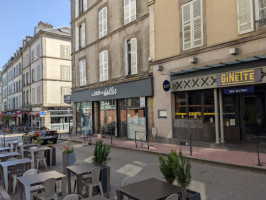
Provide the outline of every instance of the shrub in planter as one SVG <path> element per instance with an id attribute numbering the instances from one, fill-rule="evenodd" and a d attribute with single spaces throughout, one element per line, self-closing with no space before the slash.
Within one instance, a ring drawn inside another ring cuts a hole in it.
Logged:
<path id="1" fill-rule="evenodd" d="M 175 151 L 173 150 L 170 151 L 172 152 L 168 154 L 167 159 L 161 156 L 159 158 L 159 168 L 165 179 L 168 183 L 172 184 L 176 177 L 173 168 L 173 162 L 177 161 L 176 160 L 177 155 Z"/>
<path id="2" fill-rule="evenodd" d="M 97 140 L 99 141 L 96 141 L 95 147 L 92 160 L 97 163 L 102 164 L 106 164 L 110 159 L 109 155 L 111 151 L 109 146 L 105 145 L 104 143 L 104 146 L 101 140 Z"/>
<path id="3" fill-rule="evenodd" d="M 62 152 L 63 168 L 63 173 L 67 174 L 65 173 L 67 173 L 66 167 L 69 166 L 73 165 L 76 160 L 76 159 L 73 147 L 69 148 L 70 147 L 64 147 L 64 151 Z"/>

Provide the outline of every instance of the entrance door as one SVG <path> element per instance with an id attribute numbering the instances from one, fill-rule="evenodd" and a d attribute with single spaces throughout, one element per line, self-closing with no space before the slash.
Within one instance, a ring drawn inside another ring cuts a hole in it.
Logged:
<path id="1" fill-rule="evenodd" d="M 245 94 L 244 97 L 244 111 L 243 115 L 244 131 L 244 138 L 249 141 L 255 139 L 255 136 L 261 135 L 266 129 L 265 128 L 265 94 L 262 92 L 257 91 L 256 94 Z"/>

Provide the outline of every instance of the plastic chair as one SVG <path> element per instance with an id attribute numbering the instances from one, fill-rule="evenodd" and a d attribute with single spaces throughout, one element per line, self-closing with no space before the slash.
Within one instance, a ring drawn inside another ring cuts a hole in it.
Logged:
<path id="1" fill-rule="evenodd" d="M 56 179 L 52 178 L 51 179 L 47 179 L 47 180 L 43 182 L 44 189 L 44 191 L 39 193 L 36 195 L 34 195 L 34 199 L 45 200 L 57 199 L 56 196 L 55 188 L 56 184 Z M 39 188 L 39 190 L 43 190 L 42 188 Z"/>
<path id="2" fill-rule="evenodd" d="M 89 163 L 83 160 L 78 160 L 72 165 L 75 166 L 79 166 L 80 165 L 87 164 Z M 82 178 L 84 182 L 86 180 L 90 178 L 91 178 L 90 174 L 85 174 L 85 176 L 84 174 Z M 76 177 L 75 175 L 74 179 L 75 179 L 74 186 L 74 190 L 75 192 L 77 182 Z"/>
<path id="3" fill-rule="evenodd" d="M 180 195 L 178 194 L 173 194 L 169 196 L 164 200 L 181 200 Z"/>
<path id="4" fill-rule="evenodd" d="M 42 162 L 45 166 L 47 170 L 47 165 L 45 156 L 45 152 L 43 151 L 38 151 L 36 158 L 37 167 L 36 167 L 38 170 L 39 166 L 40 162 Z"/>
<path id="5" fill-rule="evenodd" d="M 77 194 L 70 194 L 66 196 L 63 200 L 82 200 L 83 198 L 83 197 Z"/>
<path id="6" fill-rule="evenodd" d="M 100 180 L 100 175 L 101 169 L 100 167 L 96 167 L 91 170 L 91 179 L 89 179 L 86 181 L 85 181 L 83 185 L 86 187 L 87 191 L 89 191 L 89 197 L 92 197 L 92 191 L 93 187 L 94 187 L 98 186 L 100 190 L 102 197 L 103 195 L 103 191 L 102 184 Z"/>

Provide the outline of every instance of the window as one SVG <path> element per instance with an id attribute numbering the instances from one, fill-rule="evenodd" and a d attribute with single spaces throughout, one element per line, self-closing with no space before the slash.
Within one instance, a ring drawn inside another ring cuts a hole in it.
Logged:
<path id="1" fill-rule="evenodd" d="M 28 106 L 29 103 L 29 92 L 27 90 L 26 92 L 27 96 L 26 94 L 26 100 Z"/>
<path id="2" fill-rule="evenodd" d="M 41 78 L 41 66 L 39 66 L 41 65 L 37 66 L 37 77 L 36 81 L 40 80 Z"/>
<path id="3" fill-rule="evenodd" d="M 61 66 L 61 79 L 64 80 L 70 80 L 70 67 L 68 66 Z"/>
<path id="4" fill-rule="evenodd" d="M 75 0 L 75 18 L 76 18 L 80 15 L 86 11 L 88 6 L 87 5 L 87 0 Z"/>
<path id="5" fill-rule="evenodd" d="M 29 80 L 29 75 L 27 71 L 26 76 L 26 83 L 28 86 Z"/>
<path id="6" fill-rule="evenodd" d="M 86 62 L 85 60 L 81 60 L 79 63 L 79 70 L 80 78 L 79 76 L 80 80 L 80 86 L 86 85 Z"/>
<path id="7" fill-rule="evenodd" d="M 136 0 L 124 0 L 124 24 L 127 24 L 135 20 L 136 18 Z"/>
<path id="8" fill-rule="evenodd" d="M 61 45 L 61 58 L 64 59 L 70 59 L 70 47 L 68 46 Z"/>
<path id="9" fill-rule="evenodd" d="M 85 40 L 86 33 L 85 32 L 85 23 L 82 23 L 80 26 L 80 48 L 84 48 L 86 44 L 84 43 L 86 43 Z"/>
<path id="10" fill-rule="evenodd" d="M 62 89 L 61 94 L 62 94 L 61 98 L 61 102 L 64 103 L 64 95 L 70 95 L 71 93 L 71 89 L 67 87 L 62 87 Z"/>
<path id="11" fill-rule="evenodd" d="M 41 55 L 40 54 L 40 45 L 38 44 L 36 48 L 36 55 L 39 59 Z"/>
<path id="12" fill-rule="evenodd" d="M 82 8 L 83 14 L 87 9 L 87 0 L 82 0 Z"/>
<path id="13" fill-rule="evenodd" d="M 75 17 L 76 19 L 79 15 L 79 0 L 75 0 Z"/>
<path id="14" fill-rule="evenodd" d="M 31 62 L 35 61 L 34 60 L 34 56 L 35 56 L 34 52 L 34 48 L 31 53 Z"/>
<path id="15" fill-rule="evenodd" d="M 103 81 L 109 80 L 108 79 L 108 51 L 106 50 L 104 51 L 102 51 L 99 55 L 99 59 L 100 75 L 100 82 Z"/>
<path id="16" fill-rule="evenodd" d="M 103 36 L 107 35 L 107 7 L 105 7 L 101 9 L 99 13 L 99 38 L 103 37 Z"/>
<path id="17" fill-rule="evenodd" d="M 40 87 L 41 86 L 37 87 L 37 104 L 40 104 L 41 102 L 40 98 L 41 100 L 40 91 Z"/>
<path id="18" fill-rule="evenodd" d="M 187 50 L 196 47 L 201 46 L 203 43 L 203 29 L 202 8 L 202 0 L 194 0 L 182 6 L 182 28 L 183 46 L 183 50 Z"/>
<path id="19" fill-rule="evenodd" d="M 79 49 L 79 28 L 77 25 L 75 32 L 75 50 L 78 51 Z"/>
<path id="20" fill-rule="evenodd" d="M 35 80 L 35 71 L 36 70 L 32 69 L 32 84 Z"/>
<path id="21" fill-rule="evenodd" d="M 35 104 L 35 88 L 33 88 L 32 91 L 32 104 Z"/>
<path id="22" fill-rule="evenodd" d="M 137 74 L 137 39 L 135 38 L 133 38 L 125 42 L 125 75 Z"/>
<path id="23" fill-rule="evenodd" d="M 27 54 L 26 57 L 25 66 L 28 66 L 29 62 L 29 56 Z"/>

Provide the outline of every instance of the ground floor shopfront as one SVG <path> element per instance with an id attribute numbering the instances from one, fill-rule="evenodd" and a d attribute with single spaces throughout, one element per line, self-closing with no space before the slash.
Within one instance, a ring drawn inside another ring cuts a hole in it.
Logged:
<path id="1" fill-rule="evenodd" d="M 266 135 L 266 77 L 263 75 L 266 74 L 266 67 L 262 66 L 263 62 L 254 62 L 247 63 L 222 67 L 214 67 L 207 70 L 194 70 L 197 72 L 185 72 L 172 74 L 170 82 L 172 86 L 170 92 L 166 94 L 160 87 L 160 91 L 156 91 L 155 94 L 165 93 L 165 100 L 168 104 L 161 106 L 157 97 L 155 96 L 155 112 L 158 110 L 158 118 L 155 117 L 155 126 L 159 135 L 163 137 L 170 133 L 168 137 L 176 138 L 182 140 L 189 140 L 190 134 L 193 140 L 219 143 L 226 142 L 255 141 L 257 135 Z M 166 112 L 165 117 L 160 118 L 159 113 L 162 110 Z M 164 134 L 163 129 L 167 130 Z"/>
<path id="2" fill-rule="evenodd" d="M 76 126 L 75 128 L 76 134 L 86 135 L 95 134 L 108 135 L 112 134 L 113 136 L 134 139 L 137 131 L 137 139 L 147 140 L 147 136 L 151 129 L 152 117 L 151 118 L 152 107 L 152 95 L 153 97 L 152 79 L 141 80 L 113 85 L 111 86 L 76 92 L 72 93 L 72 101 L 75 102 L 75 114 Z"/>

